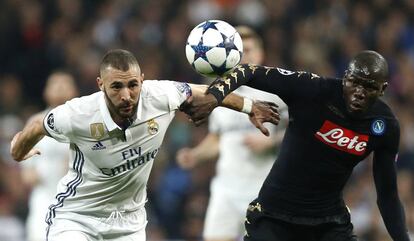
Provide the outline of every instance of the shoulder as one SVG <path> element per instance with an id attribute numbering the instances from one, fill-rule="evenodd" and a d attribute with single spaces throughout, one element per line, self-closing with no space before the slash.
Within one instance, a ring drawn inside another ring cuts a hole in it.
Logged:
<path id="1" fill-rule="evenodd" d="M 70 130 L 77 126 L 81 125 L 92 120 L 96 120 L 98 115 L 100 112 L 100 103 L 103 98 L 103 92 L 97 92 L 87 96 L 85 96 L 74 98 L 59 106 L 58 106 L 51 110 L 45 118 L 44 123 L 48 124 L 51 129 L 53 129 L 54 125 L 61 126 L 62 131 L 65 130 Z M 50 124 L 53 122 L 55 124 Z"/>
<path id="2" fill-rule="evenodd" d="M 99 111 L 99 104 L 101 99 L 104 93 L 100 91 L 87 96 L 78 97 L 70 100 L 65 103 L 64 105 L 70 113 L 70 114 L 74 115 L 78 114 L 81 115 L 94 113 L 98 111 Z"/>
<path id="3" fill-rule="evenodd" d="M 144 112 L 156 113 L 163 112 L 169 112 L 171 108 L 170 107 L 171 97 L 173 90 L 173 81 L 161 80 L 145 80 L 143 83 L 140 95 L 140 101 L 139 105 L 141 105 Z"/>
<path id="4" fill-rule="evenodd" d="M 141 95 L 141 99 L 157 100 L 158 101 L 162 100 L 162 99 L 164 95 L 167 99 L 168 93 L 170 90 L 171 92 L 172 81 L 162 80 L 146 80 L 143 82 L 142 89 L 140 95 Z"/>
<path id="5" fill-rule="evenodd" d="M 399 122 L 392 110 L 383 100 L 378 99 L 374 104 L 370 111 L 368 116 L 371 121 L 371 130 L 375 133 L 385 133 L 385 136 L 393 136 L 398 137 L 400 132 L 400 127 Z"/>
<path id="6" fill-rule="evenodd" d="M 378 99 L 374 104 L 372 108 L 371 107 L 370 115 L 373 117 L 381 117 L 388 120 L 393 121 L 397 121 L 397 119 L 389 105 L 382 100 L 380 99 Z"/>
<path id="7" fill-rule="evenodd" d="M 342 79 L 338 78 L 333 78 L 327 77 L 329 78 L 321 78 L 321 87 L 323 90 L 324 91 L 330 94 L 337 95 L 340 91 L 342 94 Z"/>

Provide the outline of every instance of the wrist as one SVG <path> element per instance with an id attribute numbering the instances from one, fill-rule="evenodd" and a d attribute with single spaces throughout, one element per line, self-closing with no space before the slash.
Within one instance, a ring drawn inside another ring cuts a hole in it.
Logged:
<path id="1" fill-rule="evenodd" d="M 209 88 L 208 88 L 206 92 L 208 96 L 210 94 L 216 101 L 217 106 L 221 104 L 224 99 L 224 98 L 223 94 L 219 91 L 215 89 Z"/>
<path id="2" fill-rule="evenodd" d="M 241 112 L 248 114 L 250 114 L 252 111 L 253 104 L 253 100 L 245 97 L 243 99 L 243 106 Z"/>

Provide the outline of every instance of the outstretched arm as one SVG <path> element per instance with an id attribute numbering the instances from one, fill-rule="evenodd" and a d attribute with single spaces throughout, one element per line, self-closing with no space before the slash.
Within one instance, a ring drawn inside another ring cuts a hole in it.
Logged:
<path id="1" fill-rule="evenodd" d="M 332 81 L 319 77 L 318 75 L 301 71 L 291 71 L 275 67 L 271 67 L 247 64 L 243 64 L 238 66 L 230 73 L 222 78 L 215 80 L 208 88 L 206 98 L 213 102 L 212 97 L 217 101 L 216 105 L 226 104 L 231 92 L 240 86 L 245 85 L 267 92 L 278 95 L 288 106 L 294 103 L 308 103 L 308 101 L 312 101 L 316 98 L 321 98 L 323 95 L 328 94 L 326 86 Z M 203 106 L 203 108 L 193 108 L 191 115 L 192 120 L 197 121 L 204 118 L 213 110 L 215 106 Z"/>
<path id="2" fill-rule="evenodd" d="M 277 125 L 280 119 L 276 104 L 274 103 L 262 101 L 253 101 L 231 93 L 220 103 L 221 106 L 241 112 L 247 113 L 251 117 L 252 123 L 266 135 L 269 136 L 269 131 L 263 125 L 264 122 L 269 122 Z M 180 110 L 191 116 L 191 118 L 197 126 L 204 122 L 213 109 L 218 106 L 218 101 L 212 94 L 206 93 L 207 86 L 201 85 L 190 85 L 192 90 L 192 96 L 180 106 Z M 197 119 L 194 119 L 193 116 L 197 116 Z"/>
<path id="3" fill-rule="evenodd" d="M 19 161 L 25 160 L 36 154 L 40 154 L 39 150 L 33 148 L 47 133 L 43 125 L 43 119 L 44 115 L 38 114 L 29 120 L 24 129 L 16 134 L 13 138 L 11 144 L 10 151 L 12 156 L 14 160 Z"/>

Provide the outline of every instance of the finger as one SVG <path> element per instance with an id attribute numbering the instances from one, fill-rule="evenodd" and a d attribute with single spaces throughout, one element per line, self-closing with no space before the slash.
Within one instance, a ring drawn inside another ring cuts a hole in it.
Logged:
<path id="1" fill-rule="evenodd" d="M 37 149 L 29 151 L 29 153 L 24 156 L 23 160 L 26 160 L 34 156 L 35 155 L 39 155 L 42 153 L 38 150 Z"/>
<path id="2" fill-rule="evenodd" d="M 279 107 L 276 103 L 272 102 L 266 102 L 269 106 L 278 108 Z"/>
<path id="3" fill-rule="evenodd" d="M 266 120 L 262 122 L 269 122 L 275 125 L 278 125 L 280 121 L 280 118 L 275 116 L 273 116 L 269 118 L 264 119 Z"/>
<path id="4" fill-rule="evenodd" d="M 186 100 L 187 104 L 191 104 L 193 101 L 194 98 L 195 97 L 191 96 Z"/>
<path id="5" fill-rule="evenodd" d="M 269 130 L 265 127 L 264 126 L 264 125 L 260 123 L 258 127 L 262 133 L 266 136 L 269 136 L 270 135 Z"/>
<path id="6" fill-rule="evenodd" d="M 280 116 L 277 112 L 276 114 L 273 114 L 272 117 L 278 120 L 280 120 Z"/>
<path id="7" fill-rule="evenodd" d="M 276 103 L 267 101 L 258 101 L 258 103 L 264 106 L 271 107 L 279 107 Z"/>
<path id="8" fill-rule="evenodd" d="M 269 109 L 274 112 L 279 114 L 279 110 L 278 107 L 272 106 L 270 106 Z"/>
<path id="9" fill-rule="evenodd" d="M 179 110 L 184 112 L 187 113 L 186 111 L 188 111 L 191 106 L 191 105 L 193 101 L 193 96 L 191 96 L 179 106 Z"/>
<path id="10" fill-rule="evenodd" d="M 200 119 L 196 121 L 195 120 L 195 125 L 198 126 L 199 126 L 206 122 L 207 118 L 202 118 L 204 119 Z"/>

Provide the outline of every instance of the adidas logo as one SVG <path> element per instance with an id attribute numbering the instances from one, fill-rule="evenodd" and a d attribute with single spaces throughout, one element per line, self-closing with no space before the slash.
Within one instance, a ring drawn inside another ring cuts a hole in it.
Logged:
<path id="1" fill-rule="evenodd" d="M 92 148 L 92 150 L 99 150 L 106 149 L 106 148 L 99 140 Z"/>

